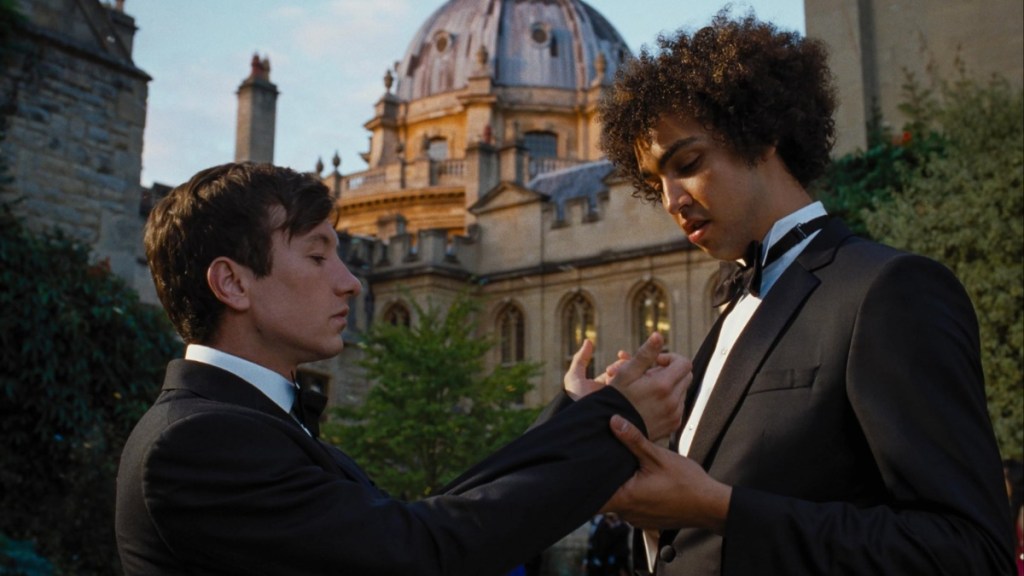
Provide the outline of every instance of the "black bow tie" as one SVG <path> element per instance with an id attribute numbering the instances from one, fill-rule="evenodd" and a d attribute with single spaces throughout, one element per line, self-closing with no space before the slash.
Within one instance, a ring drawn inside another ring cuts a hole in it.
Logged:
<path id="1" fill-rule="evenodd" d="M 743 258 L 744 265 L 730 260 L 720 263 L 719 282 L 712 297 L 712 306 L 717 307 L 735 300 L 746 291 L 755 296 L 760 295 L 762 268 L 775 261 L 794 246 L 804 240 L 812 233 L 822 228 L 828 220 L 828 216 L 820 216 L 807 222 L 798 225 L 793 228 L 770 248 L 764 260 L 760 258 L 762 247 L 760 242 L 754 241 L 749 244 Z"/>
<path id="2" fill-rule="evenodd" d="M 313 390 L 308 389 L 304 389 L 296 383 L 295 386 L 296 397 L 292 408 L 292 412 L 295 416 L 311 434 L 316 439 L 319 435 L 319 423 L 320 417 L 327 403 L 327 398 L 322 394 Z"/>

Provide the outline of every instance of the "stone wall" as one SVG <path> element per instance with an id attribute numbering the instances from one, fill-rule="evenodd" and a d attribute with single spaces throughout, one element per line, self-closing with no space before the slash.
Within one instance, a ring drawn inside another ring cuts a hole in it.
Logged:
<path id="1" fill-rule="evenodd" d="M 855 2 L 836 2 L 828 0 L 805 0 L 806 34 L 826 42 L 830 48 L 830 64 L 839 90 L 840 106 L 836 115 L 837 137 L 835 153 L 841 155 L 866 146 L 867 136 L 866 126 L 876 106 L 888 128 L 899 131 L 906 120 L 899 107 L 904 101 L 903 86 L 909 73 L 926 88 L 935 80 L 955 81 L 960 65 L 969 77 L 984 81 L 993 74 L 1002 76 L 1018 87 L 1024 82 L 1024 4 L 1019 0 L 957 0 L 859 0 Z"/>
<path id="2" fill-rule="evenodd" d="M 61 228 L 74 238 L 92 246 L 94 261 L 108 261 L 112 270 L 134 286 L 138 271 L 142 220 L 139 214 L 141 161 L 149 76 L 134 65 L 130 55 L 134 22 L 129 16 L 96 0 L 20 0 L 15 4 L 28 19 L 15 36 L 15 46 L 1 60 L 0 103 L 13 114 L 7 118 L 2 150 L 13 179 L 0 201 L 14 203 L 15 211 L 31 229 Z"/>

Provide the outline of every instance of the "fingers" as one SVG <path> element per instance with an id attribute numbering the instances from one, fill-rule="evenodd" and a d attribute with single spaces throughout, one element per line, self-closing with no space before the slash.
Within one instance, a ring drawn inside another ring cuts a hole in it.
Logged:
<path id="1" fill-rule="evenodd" d="M 617 354 L 617 358 L 615 362 L 607 366 L 603 375 L 602 376 L 606 381 L 615 376 L 618 372 L 620 368 L 625 362 L 629 360 L 631 356 L 627 353 L 620 350 Z"/>
<path id="2" fill-rule="evenodd" d="M 572 362 L 569 363 L 569 368 L 565 375 L 564 383 L 568 383 L 569 379 L 574 379 L 581 380 L 587 377 L 587 365 L 590 364 L 590 360 L 594 357 L 594 342 L 585 339 L 577 352 L 572 355 Z"/>
<path id="3" fill-rule="evenodd" d="M 563 379 L 563 386 L 565 391 L 574 401 L 581 398 L 594 390 L 595 383 L 586 381 L 586 368 L 592 358 L 594 350 L 594 344 L 588 339 L 583 342 L 579 349 L 573 356 L 570 366 Z"/>
<path id="4" fill-rule="evenodd" d="M 586 367 L 592 358 L 594 349 L 594 345 L 589 339 L 585 339 L 578 351 L 574 354 L 568 371 L 581 377 L 585 377 Z"/>
<path id="5" fill-rule="evenodd" d="M 620 380 L 631 381 L 641 376 L 647 369 L 656 364 L 664 344 L 664 339 L 660 333 L 654 332 L 640 347 L 635 355 L 622 363 L 611 381 L 612 385 Z"/>

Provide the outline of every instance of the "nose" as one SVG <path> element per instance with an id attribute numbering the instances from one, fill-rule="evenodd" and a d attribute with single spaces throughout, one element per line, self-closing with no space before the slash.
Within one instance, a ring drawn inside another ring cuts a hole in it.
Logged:
<path id="1" fill-rule="evenodd" d="M 350 271 L 341 259 L 337 258 L 338 269 L 334 283 L 334 292 L 340 296 L 345 296 L 356 297 L 361 293 L 362 289 L 361 283 Z"/>
<path id="2" fill-rule="evenodd" d="M 669 214 L 674 216 L 679 214 L 683 207 L 692 203 L 692 198 L 686 191 L 683 185 L 678 180 L 662 177 L 662 201 L 663 207 Z"/>

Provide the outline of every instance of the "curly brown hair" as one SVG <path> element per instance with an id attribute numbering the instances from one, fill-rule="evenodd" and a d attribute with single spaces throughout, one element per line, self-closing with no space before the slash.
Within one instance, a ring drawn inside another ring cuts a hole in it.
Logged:
<path id="1" fill-rule="evenodd" d="M 833 115 L 837 100 L 827 61 L 827 49 L 823 43 L 757 20 L 752 14 L 734 20 L 725 9 L 716 15 L 710 25 L 690 35 L 681 30 L 670 36 L 658 36 L 658 51 L 652 54 L 646 46 L 618 72 L 615 83 L 600 101 L 599 112 L 603 125 L 600 146 L 611 162 L 634 182 L 634 196 L 658 204 L 661 195 L 641 178 L 635 151 L 636 143 L 649 141 L 652 128 L 663 115 L 672 114 L 693 118 L 719 141 L 753 165 L 759 154 L 773 144 L 790 172 L 804 188 L 823 173 L 829 163 L 835 130 Z"/>

